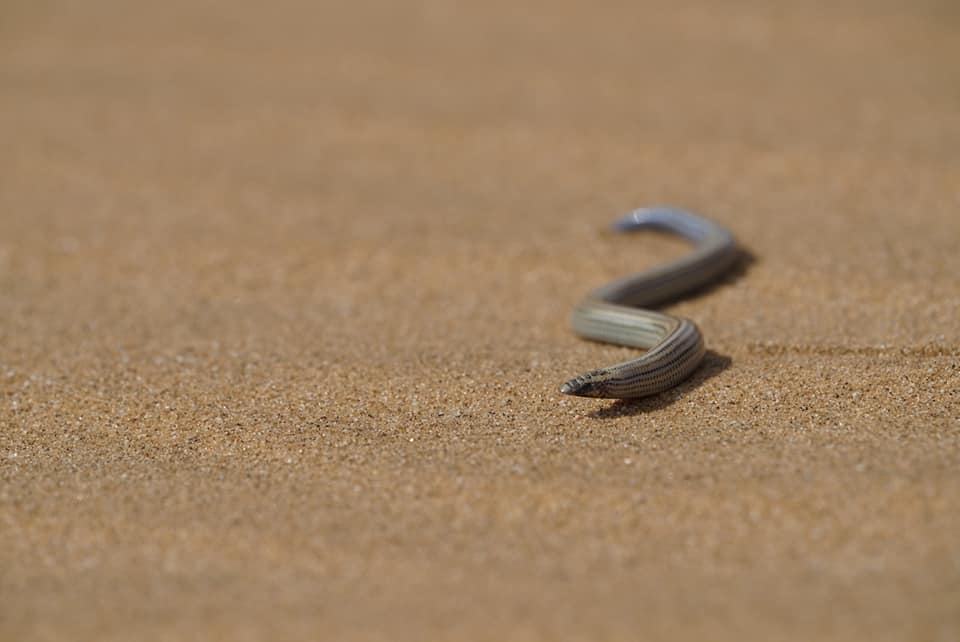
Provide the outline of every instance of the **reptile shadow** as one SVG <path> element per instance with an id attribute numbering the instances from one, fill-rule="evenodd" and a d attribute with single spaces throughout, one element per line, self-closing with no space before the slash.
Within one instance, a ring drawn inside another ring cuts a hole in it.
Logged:
<path id="1" fill-rule="evenodd" d="M 666 407 L 674 403 L 683 397 L 690 391 L 698 387 L 711 378 L 719 374 L 730 367 L 732 360 L 729 356 L 719 354 L 711 350 L 707 350 L 701 365 L 687 380 L 668 390 L 652 396 L 639 399 L 626 399 L 618 400 L 608 406 L 590 412 L 588 416 L 595 419 L 611 419 L 655 411 Z"/>

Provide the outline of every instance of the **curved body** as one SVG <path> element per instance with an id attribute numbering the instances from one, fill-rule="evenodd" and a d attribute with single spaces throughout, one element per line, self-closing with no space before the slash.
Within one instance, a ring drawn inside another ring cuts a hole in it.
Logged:
<path id="1" fill-rule="evenodd" d="M 705 353 L 703 337 L 693 321 L 641 308 L 653 306 L 672 300 L 715 281 L 733 265 L 738 255 L 736 241 L 728 230 L 706 219 L 681 209 L 666 207 L 650 207 L 635 210 L 614 224 L 616 230 L 656 229 L 674 233 L 692 242 L 696 249 L 677 260 L 613 282 L 589 293 L 573 312 L 572 325 L 575 332 L 586 339 L 646 349 L 646 353 L 636 359 L 585 373 L 563 384 L 560 393 L 589 397 L 612 398 L 634 398 L 655 394 L 671 388 L 689 376 L 701 362 Z"/>

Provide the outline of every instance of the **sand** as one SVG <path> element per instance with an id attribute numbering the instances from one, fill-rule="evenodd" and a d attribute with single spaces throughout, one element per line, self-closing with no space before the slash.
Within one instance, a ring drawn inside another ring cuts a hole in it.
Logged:
<path id="1" fill-rule="evenodd" d="M 82 3 L 7 2 L 0 30 L 0 634 L 3 640 L 671 640 L 960 640 L 960 48 L 957 11 L 944 2 L 679 3 L 441 3 L 128 3 L 96 0 Z M 686 206 L 730 226 L 753 258 L 720 286 L 669 308 L 698 322 L 712 350 L 703 369 L 678 389 L 638 403 L 565 398 L 555 390 L 568 377 L 637 353 L 579 340 L 566 325 L 570 309 L 587 290 L 685 252 L 683 242 L 659 235 L 612 236 L 604 226 L 626 210 L 655 202 Z"/>

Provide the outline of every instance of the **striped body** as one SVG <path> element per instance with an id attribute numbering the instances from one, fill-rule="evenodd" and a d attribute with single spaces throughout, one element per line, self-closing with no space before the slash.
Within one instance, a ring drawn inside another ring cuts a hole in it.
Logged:
<path id="1" fill-rule="evenodd" d="M 693 252 L 675 261 L 611 283 L 592 292 L 578 305 L 572 316 L 573 330 L 582 337 L 598 341 L 646 349 L 646 353 L 639 358 L 583 374 L 563 384 L 560 393 L 589 397 L 614 398 L 634 398 L 655 394 L 671 388 L 689 376 L 701 362 L 705 353 L 704 341 L 698 328 L 692 321 L 640 308 L 660 304 L 702 287 L 717 279 L 732 266 L 738 255 L 735 239 L 729 231 L 701 217 L 677 208 L 655 207 L 635 210 L 614 225 L 620 231 L 648 228 L 670 231 L 692 241 L 696 246 Z"/>

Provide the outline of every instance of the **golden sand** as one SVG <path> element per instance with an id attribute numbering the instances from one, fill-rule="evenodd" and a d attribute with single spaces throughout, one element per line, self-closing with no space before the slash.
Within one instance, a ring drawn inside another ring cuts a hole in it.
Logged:
<path id="1" fill-rule="evenodd" d="M 840 2 L 830 8 L 760 2 L 592 3 L 268 3 L 132 3 L 101 1 L 67 4 L 8 2 L 0 27 L 0 638 L 6 640 L 637 640 L 956 640 L 960 633 L 960 37 L 950 3 Z M 694 380 L 661 397 L 626 403 L 560 397 L 556 387 L 568 377 L 637 353 L 578 340 L 566 325 L 571 306 L 590 288 L 683 253 L 684 243 L 657 235 L 611 236 L 604 225 L 629 208 L 657 202 L 689 207 L 731 227 L 754 258 L 737 276 L 670 309 L 697 320 L 712 352 Z"/>

